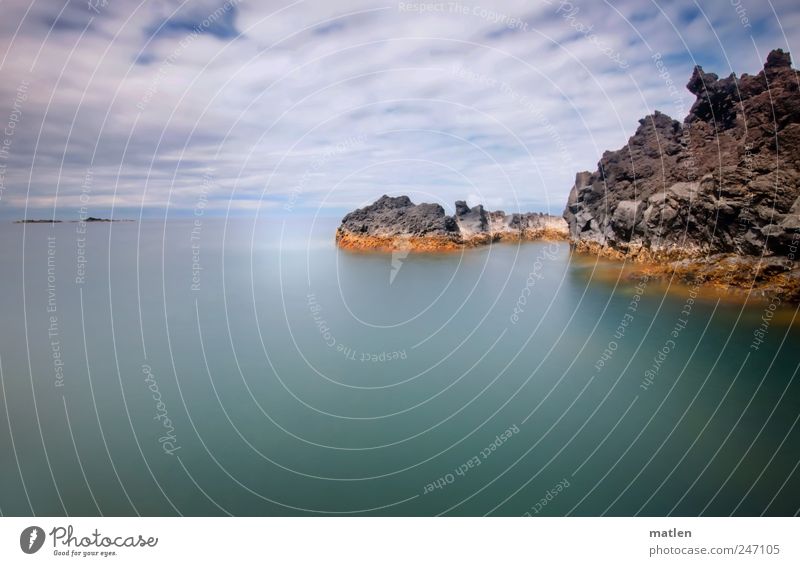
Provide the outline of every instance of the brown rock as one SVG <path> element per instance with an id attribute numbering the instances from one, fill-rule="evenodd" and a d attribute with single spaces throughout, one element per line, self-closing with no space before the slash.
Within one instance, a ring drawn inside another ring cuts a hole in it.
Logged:
<path id="1" fill-rule="evenodd" d="M 640 261 L 691 258 L 705 278 L 713 278 L 715 272 L 705 258 L 784 258 L 788 274 L 798 271 L 797 246 L 800 228 L 800 76 L 791 66 L 790 54 L 778 49 L 770 53 L 761 73 L 721 78 L 696 66 L 686 87 L 697 98 L 682 124 L 657 111 L 640 121 L 640 126 L 622 150 L 604 152 L 594 173 L 578 173 L 564 213 L 576 249 L 613 257 L 625 257 Z M 769 285 L 796 285 L 797 276 L 781 275 Z M 755 274 L 749 266 L 743 273 Z"/>

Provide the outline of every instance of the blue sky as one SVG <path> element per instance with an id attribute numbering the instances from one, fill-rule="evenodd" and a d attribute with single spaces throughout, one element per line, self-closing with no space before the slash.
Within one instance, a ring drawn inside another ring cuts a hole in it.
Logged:
<path id="1" fill-rule="evenodd" d="M 449 209 L 457 198 L 494 208 L 561 212 L 576 171 L 593 169 L 604 150 L 622 147 L 642 117 L 658 109 L 681 120 L 694 99 L 684 88 L 695 63 L 719 75 L 757 73 L 770 49 L 800 46 L 800 5 L 795 1 L 722 0 L 699 2 L 511 0 L 498 2 L 254 1 L 129 2 L 124 0 L 39 1 L 1 0 L 0 31 L 0 149 L 0 216 L 75 218 L 82 204 L 94 216 L 147 217 L 186 216 L 202 202 L 207 214 L 245 215 L 340 214 L 385 194 L 408 194 L 415 202 L 439 202 Z"/>

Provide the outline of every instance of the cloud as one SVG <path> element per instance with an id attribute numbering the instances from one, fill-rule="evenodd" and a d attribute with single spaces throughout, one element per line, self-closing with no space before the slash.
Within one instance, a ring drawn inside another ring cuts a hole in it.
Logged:
<path id="1" fill-rule="evenodd" d="M 658 51 L 689 108 L 693 98 L 682 89 L 695 63 L 719 74 L 757 72 L 770 48 L 792 49 L 800 31 L 800 6 L 791 1 L 766 3 L 620 1 L 613 3 L 511 0 L 481 4 L 468 2 L 280 1 L 68 2 L 64 4 L 5 0 L 0 25 L 0 125 L 13 115 L 19 118 L 11 136 L 0 134 L 0 144 L 10 139 L 6 158 L 0 157 L 0 214 L 9 217 L 51 215 L 66 217 L 76 214 L 87 172 L 91 179 L 91 214 L 146 215 L 181 215 L 191 211 L 211 175 L 208 213 L 285 214 L 321 209 L 334 215 L 390 192 L 451 205 L 456 199 L 477 198 L 508 210 L 540 210 L 560 213 L 577 170 L 593 169 L 603 151 L 623 146 L 643 115 L 659 109 L 677 118 L 676 103 L 651 57 Z M 29 82 L 24 101 L 17 101 L 19 86 Z"/>
<path id="2" fill-rule="evenodd" d="M 232 2 L 225 2 L 214 9 L 206 11 L 195 5 L 183 5 L 160 22 L 156 22 L 147 32 L 147 36 L 155 38 L 182 36 L 186 34 L 206 34 L 221 40 L 236 38 L 240 33 L 235 24 L 237 11 L 236 5 Z"/>

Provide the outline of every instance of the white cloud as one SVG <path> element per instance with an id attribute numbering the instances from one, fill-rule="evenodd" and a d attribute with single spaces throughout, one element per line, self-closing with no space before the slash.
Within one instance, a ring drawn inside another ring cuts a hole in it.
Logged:
<path id="1" fill-rule="evenodd" d="M 3 80 L 0 84 L 0 118 L 9 115 L 19 81 L 30 80 L 31 86 L 12 140 L 0 206 L 1 214 L 19 216 L 27 201 L 33 215 L 58 203 L 60 216 L 73 215 L 87 170 L 93 171 L 93 205 L 101 215 L 113 205 L 126 211 L 144 205 L 147 213 L 162 214 L 167 201 L 175 215 L 194 206 L 207 169 L 214 169 L 210 208 L 279 211 L 291 198 L 295 209 L 329 208 L 337 213 L 388 193 L 405 193 L 448 203 L 468 197 L 505 210 L 561 210 L 576 171 L 593 168 L 604 150 L 622 146 L 645 114 L 658 108 L 676 118 L 674 101 L 650 58 L 654 50 L 662 53 L 673 80 L 682 88 L 696 62 L 719 74 L 756 72 L 770 48 L 792 48 L 799 31 L 800 9 L 793 1 L 774 3 L 778 20 L 765 3 L 746 5 L 750 29 L 728 2 L 703 2 L 701 13 L 690 0 L 659 3 L 625 0 L 613 4 L 572 1 L 573 18 L 564 17 L 568 6 L 557 1 L 443 2 L 444 11 L 422 14 L 400 9 L 400 3 L 367 1 L 238 2 L 230 23 L 193 37 L 189 26 L 217 10 L 223 1 L 146 3 L 113 1 L 95 15 L 83 1 L 69 3 L 57 20 L 60 5 L 6 0 L 0 25 Z M 608 53 L 617 51 L 628 66 L 623 69 Z M 152 35 L 173 13 L 175 20 Z M 686 109 L 694 99 L 685 92 Z"/>

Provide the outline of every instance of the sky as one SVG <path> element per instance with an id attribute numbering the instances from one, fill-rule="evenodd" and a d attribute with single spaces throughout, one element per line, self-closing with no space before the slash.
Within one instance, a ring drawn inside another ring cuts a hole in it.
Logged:
<path id="1" fill-rule="evenodd" d="M 338 215 L 387 195 L 408 195 L 416 202 L 437 202 L 452 212 L 455 199 L 507 211 L 541 211 L 560 215 L 577 171 L 594 170 L 603 151 L 622 148 L 643 117 L 657 109 L 681 121 L 695 99 L 684 87 L 696 63 L 721 76 L 759 72 L 770 49 L 800 46 L 800 4 L 795 0 L 646 1 L 549 0 L 462 2 L 403 2 L 344 0 L 283 1 L 263 0 L 132 1 L 122 0 L 0 0 L 0 218 L 76 218 L 80 215 L 165 218 L 203 215 Z"/>

